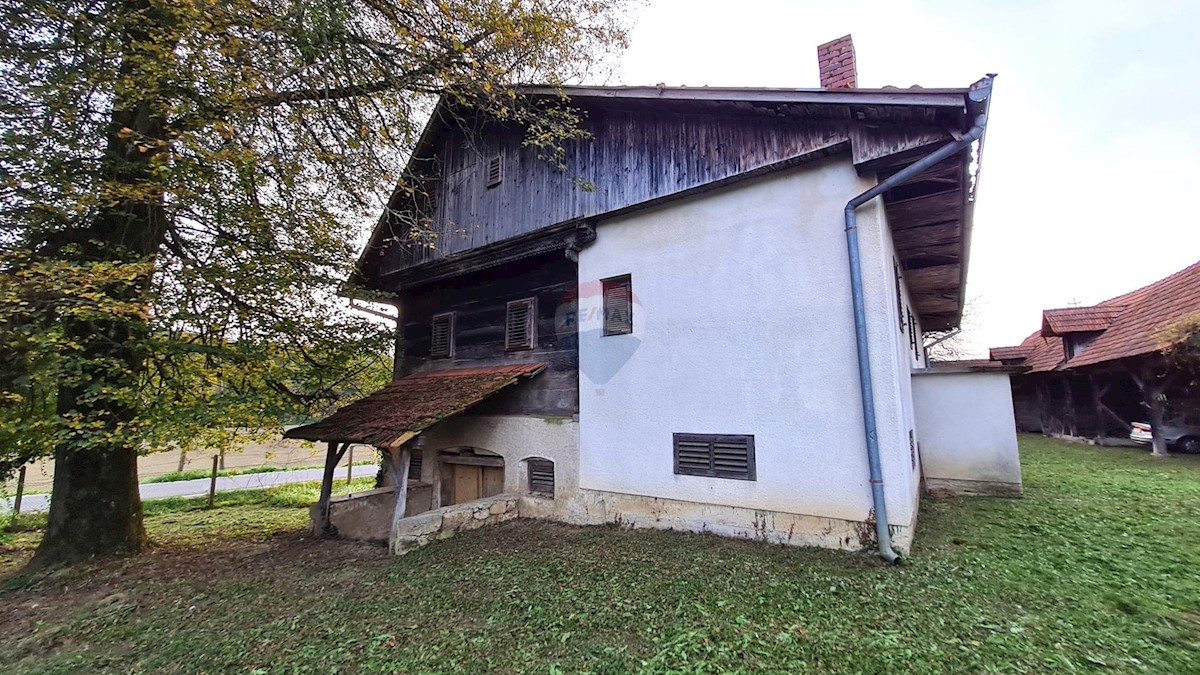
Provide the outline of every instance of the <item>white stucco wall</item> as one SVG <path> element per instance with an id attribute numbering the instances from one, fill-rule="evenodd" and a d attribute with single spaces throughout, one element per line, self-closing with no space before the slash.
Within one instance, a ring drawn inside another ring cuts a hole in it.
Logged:
<path id="1" fill-rule="evenodd" d="M 874 183 L 858 176 L 845 157 L 803 167 L 599 224 L 597 240 L 580 255 L 580 487 L 589 490 L 857 521 L 869 519 L 871 511 L 842 213 L 845 202 Z M 890 242 L 877 201 L 858 211 L 881 450 L 890 523 L 908 528 L 915 518 L 916 486 L 909 450 L 901 381 L 911 369 L 900 349 Z M 673 474 L 672 432 L 754 434 L 758 480 L 744 481 Z M 630 273 L 635 301 L 633 335 L 601 336 L 599 279 Z"/>
<path id="2" fill-rule="evenodd" d="M 913 378 L 914 398 L 925 479 L 929 488 L 964 493 L 1019 494 L 1021 487 L 1021 475 L 1009 376 L 1002 372 L 939 372 L 928 370 L 917 372 Z"/>
<path id="3" fill-rule="evenodd" d="M 425 442 L 423 447 L 422 480 L 435 484 L 435 494 L 440 479 L 437 458 L 439 451 L 470 447 L 488 451 L 505 458 L 504 493 L 521 496 L 521 515 L 536 517 L 557 517 L 579 523 L 582 519 L 573 515 L 578 494 L 578 457 L 579 423 L 570 418 L 490 415 L 486 416 L 456 416 L 424 432 Z M 551 499 L 530 494 L 528 487 L 527 460 L 533 458 L 549 459 L 555 463 L 555 498 Z"/>

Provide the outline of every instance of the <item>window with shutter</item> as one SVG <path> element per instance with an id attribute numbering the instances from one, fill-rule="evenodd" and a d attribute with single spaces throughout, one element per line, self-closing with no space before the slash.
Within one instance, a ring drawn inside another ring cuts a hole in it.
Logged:
<path id="1" fill-rule="evenodd" d="M 454 350 L 454 312 L 433 315 L 432 322 L 430 356 L 434 358 L 449 358 L 453 356 Z"/>
<path id="2" fill-rule="evenodd" d="M 487 187 L 493 187 L 500 184 L 503 179 L 503 170 L 502 155 L 496 155 L 489 158 L 487 165 Z"/>
<path id="3" fill-rule="evenodd" d="M 614 335 L 631 334 L 633 330 L 632 321 L 632 298 L 631 279 L 630 274 L 618 277 L 602 280 L 603 304 L 603 335 L 607 336 Z"/>
<path id="4" fill-rule="evenodd" d="M 754 447 L 754 437 L 750 435 L 724 435 L 675 433 L 673 437 L 674 445 L 674 473 L 682 475 L 691 475 L 756 481 Z"/>
<path id="5" fill-rule="evenodd" d="M 505 338 L 505 350 L 513 351 L 533 349 L 536 343 L 536 302 L 534 298 L 512 301 L 507 304 Z"/>
<path id="6" fill-rule="evenodd" d="M 540 459 L 531 459 L 527 461 L 529 488 L 531 493 L 552 497 L 554 496 L 555 488 L 554 463 L 550 460 Z"/>

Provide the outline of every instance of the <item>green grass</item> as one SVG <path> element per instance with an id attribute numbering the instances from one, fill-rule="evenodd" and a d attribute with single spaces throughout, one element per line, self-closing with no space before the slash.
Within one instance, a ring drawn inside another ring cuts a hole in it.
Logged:
<path id="1" fill-rule="evenodd" d="M 282 471 L 290 471 L 319 468 L 324 465 L 313 465 L 299 466 L 261 466 L 218 470 L 217 475 L 221 477 L 267 473 Z M 191 470 L 166 473 L 141 481 L 143 483 L 154 483 L 171 482 L 204 478 L 210 478 L 212 474 L 211 469 L 197 469 Z M 353 465 L 357 467 L 364 466 L 375 468 L 377 464 L 370 462 Z M 339 471 L 344 471 L 344 467 L 340 467 Z"/>
<path id="2" fill-rule="evenodd" d="M 0 594 L 0 629 L 6 637 L 0 665 L 5 672 L 455 672 L 614 673 L 622 672 L 1073 673 L 1200 673 L 1200 458 L 1151 459 L 1144 451 L 1077 446 L 1024 436 L 1025 499 L 924 499 L 915 549 L 904 567 L 887 567 L 870 555 L 781 547 L 681 533 L 571 527 L 523 521 L 463 535 L 394 559 L 381 548 L 351 542 L 311 540 L 301 533 L 305 496 L 298 492 L 236 493 L 212 512 L 183 501 L 149 506 L 147 526 L 161 547 L 149 556 L 105 561 L 44 578 Z"/>

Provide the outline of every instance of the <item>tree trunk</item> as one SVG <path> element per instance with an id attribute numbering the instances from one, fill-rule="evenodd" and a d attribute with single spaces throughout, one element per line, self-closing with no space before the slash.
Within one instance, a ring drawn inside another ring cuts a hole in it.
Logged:
<path id="1" fill-rule="evenodd" d="M 55 448 L 55 472 L 47 531 L 29 566 L 34 569 L 77 561 L 99 554 L 138 552 L 146 543 L 137 475 L 138 438 L 131 432 L 141 412 L 130 392 L 137 386 L 147 357 L 144 346 L 150 332 L 147 313 L 118 316 L 88 316 L 66 313 L 59 320 L 72 351 L 67 355 L 78 364 L 80 375 L 58 387 L 58 415 L 90 426 L 75 430 Z M 101 171 L 117 196 L 92 219 L 63 234 L 64 247 L 48 253 L 71 263 L 143 264 L 152 262 L 165 238 L 164 198 L 154 175 L 152 163 L 166 137 L 164 117 L 147 96 L 132 94 L 115 96 Z M 147 62 L 146 47 L 151 42 L 161 47 L 172 18 L 145 0 L 113 4 L 113 10 L 135 18 L 122 36 L 124 55 L 119 69 L 123 76 L 151 85 L 144 69 L 161 67 Z M 99 288 L 107 297 L 121 303 L 150 306 L 151 266 L 145 272 L 131 283 L 110 283 Z"/>

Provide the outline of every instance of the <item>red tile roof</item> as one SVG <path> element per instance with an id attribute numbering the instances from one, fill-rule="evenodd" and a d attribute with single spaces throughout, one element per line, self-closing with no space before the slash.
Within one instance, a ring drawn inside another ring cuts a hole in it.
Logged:
<path id="1" fill-rule="evenodd" d="M 1050 326 L 1055 333 L 1067 333 L 1082 330 L 1101 330 L 1099 336 L 1065 363 L 1062 339 L 1056 335 L 1046 336 L 1041 329 L 1025 339 L 1020 346 L 1029 350 L 1025 363 L 1034 372 L 1077 368 L 1147 354 L 1158 350 L 1154 335 L 1161 329 L 1187 316 L 1200 313 L 1200 261 L 1182 270 L 1154 283 L 1090 307 L 1049 310 L 1044 314 L 1043 328 Z M 1101 321 L 1108 324 L 1102 328 L 1078 328 L 1078 326 L 1097 326 Z M 1046 315 L 1057 314 L 1052 323 Z"/>
<path id="2" fill-rule="evenodd" d="M 996 347 L 989 349 L 989 358 L 996 361 L 1022 359 L 1027 357 L 1031 349 L 1025 346 L 1006 346 L 1004 347 Z"/>
<path id="3" fill-rule="evenodd" d="M 1114 320 L 1126 307 L 1120 305 L 1098 305 L 1085 307 L 1073 307 L 1045 310 L 1043 314 L 1042 336 L 1064 335 L 1068 333 L 1102 331 L 1111 326 Z"/>
<path id="4" fill-rule="evenodd" d="M 410 375 L 342 408 L 323 420 L 288 430 L 283 437 L 317 441 L 363 443 L 384 447 L 397 445 L 436 423 L 464 411 L 524 377 L 534 376 L 546 366 L 541 363 L 437 371 Z"/>

